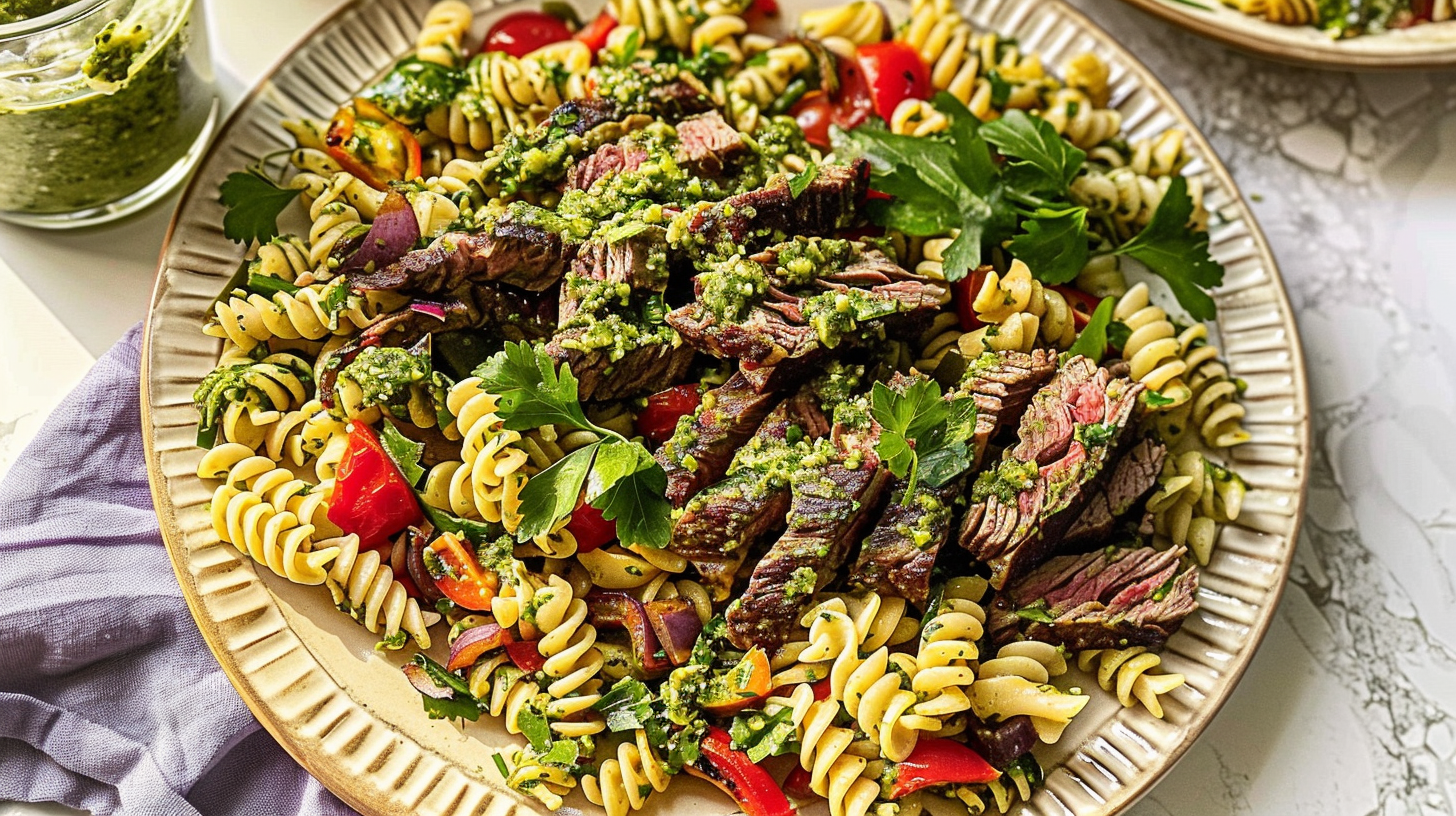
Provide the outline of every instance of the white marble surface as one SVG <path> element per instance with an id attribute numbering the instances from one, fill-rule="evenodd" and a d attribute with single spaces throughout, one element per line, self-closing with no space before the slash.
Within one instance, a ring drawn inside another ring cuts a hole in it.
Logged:
<path id="1" fill-rule="evenodd" d="M 1113 0 L 1072 0 L 1144 57 L 1199 122 L 1247 194 L 1277 254 L 1299 317 L 1310 369 L 1317 446 L 1307 519 L 1290 586 L 1267 638 L 1233 698 L 1178 766 L 1131 813 L 1141 816 L 1220 816 L 1224 814 L 1456 814 L 1456 488 L 1456 343 L 1456 72 L 1361 75 L 1293 69 L 1238 54 L 1174 30 Z M 171 203 L 124 223 L 69 235 L 52 235 L 1 226 L 0 285 L 0 344 L 0 472 L 89 361 L 143 315 Z M 273 62 L 292 36 L 335 5 L 334 0 L 254 0 L 246 4 L 213 1 L 209 4 L 215 60 L 229 101 Z M 0 816 L 20 816 L 55 811 L 0 804 Z"/>

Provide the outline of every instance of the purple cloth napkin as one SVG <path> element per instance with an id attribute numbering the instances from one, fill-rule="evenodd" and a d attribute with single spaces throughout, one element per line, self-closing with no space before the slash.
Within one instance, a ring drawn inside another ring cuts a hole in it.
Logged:
<path id="1" fill-rule="evenodd" d="M 56 801 L 100 815 L 346 814 L 354 813 L 291 759 L 252 716 L 207 648 L 183 600 L 161 539 L 144 466 L 138 394 L 140 330 L 137 326 L 109 351 L 47 422 L 0 485 L 0 800 Z"/>

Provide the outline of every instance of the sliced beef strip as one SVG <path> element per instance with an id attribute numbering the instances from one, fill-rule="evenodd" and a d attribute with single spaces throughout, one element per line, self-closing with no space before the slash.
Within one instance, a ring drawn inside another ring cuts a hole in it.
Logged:
<path id="1" fill-rule="evenodd" d="M 566 189 L 587 190 L 597 182 L 610 174 L 635 171 L 648 157 L 647 151 L 634 145 L 619 143 L 609 143 L 601 146 L 595 151 L 572 165 L 568 171 L 565 185 Z"/>
<path id="2" fill-rule="evenodd" d="M 973 470 L 978 467 L 991 438 L 1019 419 L 1031 398 L 1056 372 L 1057 358 L 1054 352 L 1037 349 L 1029 353 L 1014 351 L 988 352 L 972 362 L 956 391 L 974 397 L 977 409 Z"/>
<path id="3" fill-rule="evenodd" d="M 710 246 L 726 243 L 744 246 L 755 232 L 765 230 L 787 236 L 829 236 L 849 225 L 868 188 L 870 164 L 864 159 L 857 159 L 849 166 L 830 165 L 821 167 L 819 174 L 797 198 L 792 194 L 787 176 L 777 175 L 763 188 L 733 196 L 721 202 L 697 210 L 689 221 L 688 229 Z"/>
<path id="4" fill-rule="evenodd" d="M 797 472 L 793 480 L 793 495 L 787 530 L 756 566 L 744 594 L 727 608 L 727 638 L 738 648 L 746 649 L 756 645 L 771 651 L 785 641 L 814 594 L 838 571 L 854 542 L 875 515 L 887 481 L 887 472 L 871 459 L 853 470 L 838 462 Z M 798 571 L 805 569 L 813 573 L 816 579 L 810 586 L 802 586 Z"/>
<path id="5" fill-rule="evenodd" d="M 468 283 L 500 282 L 531 291 L 543 291 L 558 283 L 576 250 L 573 246 L 563 244 L 560 236 L 540 228 L 504 220 L 489 231 L 477 234 L 447 233 L 434 240 L 429 247 L 411 251 L 398 261 L 381 269 L 351 274 L 348 279 L 351 287 L 360 290 L 395 290 L 427 295 L 453 291 Z"/>
<path id="6" fill-rule="evenodd" d="M 1110 379 L 1106 371 L 1078 356 L 1067 363 L 1046 387 L 1037 392 L 1020 425 L 1021 443 L 1007 452 L 996 472 L 981 475 L 992 486 L 1007 473 L 1027 474 L 1028 484 L 986 491 L 969 506 L 960 531 L 960 544 L 992 569 L 991 584 L 998 589 L 1039 565 L 1059 546 L 1066 532 L 1109 474 L 1109 462 L 1130 430 L 1142 385 L 1123 379 Z M 1097 442 L 1089 447 L 1076 438 L 1078 428 L 1096 429 Z"/>
<path id="7" fill-rule="evenodd" d="M 804 439 L 815 440 L 830 432 L 829 424 L 813 394 L 807 388 L 778 404 L 764 420 L 752 438 L 735 459 L 744 469 L 708 487 L 686 503 L 682 516 L 675 522 L 669 549 L 687 558 L 696 567 L 717 602 L 728 599 L 737 571 L 757 543 L 772 532 L 782 529 L 790 506 L 790 489 L 787 481 L 772 479 L 748 464 L 750 458 L 759 461 L 798 456 L 785 442 L 791 428 L 797 427 Z"/>
<path id="8" fill-rule="evenodd" d="M 1072 651 L 1140 646 L 1159 649 L 1196 607 L 1197 570 L 1181 568 L 1186 549 L 1179 547 L 1161 551 L 1145 548 L 1100 550 L 1089 554 L 1057 557 L 1007 587 L 992 601 L 987 628 L 997 646 L 1019 639 L 1032 639 L 1064 646 Z M 1039 614 L 1024 616 L 1016 613 L 1031 607 Z"/>
<path id="9" fill-rule="evenodd" d="M 1166 447 L 1155 439 L 1149 437 L 1138 441 L 1119 457 L 1104 487 L 1093 496 L 1066 534 L 1066 543 L 1100 541 L 1112 533 L 1117 520 L 1128 513 L 1156 484 L 1167 452 Z"/>
<path id="10" fill-rule="evenodd" d="M 684 165 L 697 175 L 709 177 L 719 177 L 753 151 L 739 132 L 727 123 L 719 112 L 715 110 L 681 121 L 677 126 L 677 134 L 680 140 Z"/>
<path id="11" fill-rule="evenodd" d="M 561 287 L 559 317 L 562 326 L 580 310 L 580 282 L 603 281 L 625 284 L 633 291 L 662 293 L 668 282 L 665 254 L 667 246 L 666 230 L 659 226 L 651 225 L 642 231 L 613 243 L 601 239 L 589 241 L 581 246 L 571 264 L 571 273 Z"/>
<path id="12" fill-rule="evenodd" d="M 693 494 L 723 477 L 737 452 L 755 433 L 775 403 L 775 395 L 758 393 L 741 373 L 735 373 L 726 383 L 704 394 L 702 408 L 689 424 L 680 430 L 657 451 L 656 458 L 667 474 L 667 497 L 674 507 L 682 507 Z"/>
<path id="13" fill-rule="evenodd" d="M 635 347 L 615 361 L 601 350 L 584 350 L 574 347 L 572 341 L 585 335 L 590 329 L 576 328 L 558 332 L 546 346 L 544 351 L 559 364 L 567 364 L 578 380 L 579 399 L 584 402 L 619 399 L 650 391 L 661 390 L 681 380 L 691 363 L 694 352 L 691 347 L 663 342 Z"/>

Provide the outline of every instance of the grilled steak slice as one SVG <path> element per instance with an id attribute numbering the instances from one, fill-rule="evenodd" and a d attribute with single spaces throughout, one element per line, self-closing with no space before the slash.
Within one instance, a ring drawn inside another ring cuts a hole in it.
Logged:
<path id="1" fill-rule="evenodd" d="M 1198 581 L 1196 569 L 1179 571 L 1185 548 L 1179 547 L 1160 552 L 1146 547 L 1137 549 L 1099 550 L 1090 554 L 1056 557 L 1021 579 L 1011 583 L 996 598 L 989 613 L 988 630 L 996 645 L 1025 638 L 1061 645 L 1072 651 L 1140 646 L 1158 649 L 1197 606 L 1195 598 Z"/>
<path id="2" fill-rule="evenodd" d="M 786 441 L 793 427 L 807 440 L 819 439 L 830 432 L 828 422 L 819 406 L 819 399 L 806 389 L 778 404 L 764 420 L 750 441 L 734 456 L 732 474 L 689 499 L 674 527 L 669 549 L 690 559 L 717 601 L 728 599 L 736 573 L 755 544 L 771 532 L 782 528 L 790 506 L 789 476 L 802 458 L 807 446 Z"/>
<path id="3" fill-rule="evenodd" d="M 998 589 L 1034 568 L 1054 552 L 1065 534 L 1107 475 L 1109 461 L 1129 429 L 1142 385 L 1125 379 L 1111 379 L 1106 371 L 1080 356 L 1070 360 L 1034 398 L 1019 427 L 1020 443 L 1006 453 L 996 468 L 983 472 L 976 482 L 960 533 L 960 544 L 992 568 L 991 585 Z"/>
<path id="4" fill-rule="evenodd" d="M 851 574 L 851 583 L 882 593 L 902 597 L 922 605 L 929 594 L 930 575 L 941 546 L 950 536 L 951 505 L 962 493 L 963 479 L 957 479 L 937 489 L 921 484 L 908 504 L 894 499 L 864 543 Z M 1033 393 L 1055 373 L 1055 357 L 1040 349 L 1032 353 L 1002 352 L 984 354 L 968 367 L 960 385 L 947 394 L 947 398 L 973 397 L 977 410 L 973 443 L 973 469 L 978 465 L 988 440 L 1021 412 Z M 892 489 L 892 496 L 898 496 L 906 484 L 901 480 Z"/>
<path id="5" fill-rule="evenodd" d="M 787 639 L 815 592 L 823 588 L 847 558 L 853 545 L 879 513 L 890 477 L 875 451 L 880 428 L 869 415 L 867 402 L 863 399 L 835 406 L 836 422 L 828 442 L 817 442 L 814 455 L 790 476 L 792 499 L 785 532 L 756 565 L 744 594 L 729 606 L 725 614 L 727 638 L 743 650 L 757 645 L 771 652 Z"/>
<path id="6" fill-rule="evenodd" d="M 793 497 L 786 531 L 757 565 L 744 595 L 727 608 L 727 638 L 742 650 L 757 645 L 770 651 L 783 643 L 812 597 L 832 576 L 845 559 L 852 544 L 873 517 L 886 482 L 886 471 L 868 461 L 853 470 L 838 462 L 796 471 L 792 479 Z"/>
<path id="7" fill-rule="evenodd" d="M 931 572 L 940 548 L 951 534 L 951 505 L 961 493 L 963 480 L 958 479 L 945 486 L 935 489 L 920 483 L 909 503 L 897 499 L 906 484 L 902 479 L 891 488 L 892 500 L 864 543 L 849 579 L 853 585 L 874 590 L 883 595 L 896 595 L 923 606 L 929 594 Z"/>
<path id="8" fill-rule="evenodd" d="M 1038 738 L 1030 717 L 1026 715 L 1018 715 L 996 723 L 984 723 L 968 713 L 969 719 L 966 732 L 967 744 L 994 768 L 1005 770 L 1011 762 L 1030 751 L 1037 744 Z"/>
<path id="9" fill-rule="evenodd" d="M 682 121 L 677 126 L 677 134 L 681 143 L 683 164 L 699 176 L 718 177 L 752 151 L 739 132 L 726 122 L 718 111 L 714 110 Z"/>
<path id="10" fill-rule="evenodd" d="M 648 157 L 648 152 L 639 147 L 617 143 L 610 143 L 601 146 L 593 153 L 573 164 L 566 175 L 566 189 L 587 190 L 600 180 L 610 174 L 635 171 Z"/>
<path id="11" fill-rule="evenodd" d="M 411 251 L 398 261 L 381 269 L 350 274 L 350 287 L 360 290 L 399 290 L 428 295 L 453 291 L 468 283 L 501 282 L 531 291 L 542 291 L 554 285 L 565 272 L 574 248 L 564 245 L 559 236 L 541 228 L 504 220 L 488 232 L 477 234 L 447 233 L 439 237 L 427 248 Z"/>
<path id="12" fill-rule="evenodd" d="M 850 167 L 831 165 L 821 167 L 819 174 L 797 198 L 792 194 L 787 175 L 776 175 L 762 188 L 733 196 L 715 204 L 706 204 L 685 213 L 687 230 L 708 246 L 730 245 L 737 246 L 756 243 L 756 234 L 828 236 L 849 225 L 868 188 L 870 165 L 865 159 L 856 159 Z"/>
<path id="13" fill-rule="evenodd" d="M 1104 487 L 1094 495 L 1067 533 L 1066 541 L 1100 541 L 1111 533 L 1118 518 L 1124 516 L 1156 485 L 1167 451 L 1163 444 L 1152 438 L 1146 438 L 1133 444 L 1117 461 Z"/>
<path id="14" fill-rule="evenodd" d="M 726 383 L 704 395 L 701 409 L 688 425 L 680 425 L 673 436 L 657 451 L 656 458 L 667 473 L 667 497 L 674 507 L 682 507 L 690 497 L 707 485 L 717 481 L 726 473 L 736 453 L 754 434 L 774 404 L 774 395 L 758 393 L 741 373 L 735 373 Z"/>
<path id="15" fill-rule="evenodd" d="M 651 390 L 659 390 L 681 379 L 692 361 L 693 351 L 690 347 L 675 344 L 660 337 L 648 337 L 646 341 L 618 353 L 614 348 L 595 348 L 592 339 L 604 326 L 589 326 L 558 331 L 544 349 L 556 362 L 570 365 L 572 373 L 578 378 L 579 399 L 583 401 L 620 399 Z"/>
<path id="16" fill-rule="evenodd" d="M 977 423 L 975 437 L 973 468 L 978 467 L 989 440 L 1021 415 L 1034 393 L 1052 377 L 1056 370 L 1056 354 L 1040 349 L 1027 353 L 1012 351 L 988 352 L 970 363 L 955 393 L 973 395 L 977 409 Z"/>
<path id="17" fill-rule="evenodd" d="M 582 245 L 561 288 L 559 318 L 563 327 L 582 307 L 585 300 L 589 310 L 595 311 L 609 301 L 623 300 L 634 291 L 662 292 L 668 281 L 666 230 L 659 226 L 651 225 L 642 231 L 612 243 L 595 239 Z M 605 287 L 601 283 L 625 284 L 627 289 L 624 293 L 619 286 Z"/>

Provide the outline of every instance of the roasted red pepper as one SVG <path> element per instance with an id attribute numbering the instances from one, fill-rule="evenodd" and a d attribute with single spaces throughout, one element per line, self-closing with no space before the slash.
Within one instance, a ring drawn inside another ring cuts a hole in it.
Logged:
<path id="1" fill-rule="evenodd" d="M 637 431 L 649 439 L 660 444 L 666 441 L 674 434 L 679 418 L 693 413 L 701 403 L 702 398 L 696 385 L 687 384 L 676 386 L 650 396 L 647 401 L 647 405 L 639 415 L 636 422 Z"/>
<path id="2" fill-rule="evenodd" d="M 489 611 L 499 585 L 499 577 L 493 572 L 481 566 L 472 549 L 452 534 L 444 533 L 429 544 L 425 556 L 425 564 L 437 588 L 459 607 L 474 611 Z"/>
<path id="3" fill-rule="evenodd" d="M 578 553 L 584 553 L 593 551 L 617 538 L 615 521 L 609 521 L 603 518 L 602 511 L 588 504 L 584 503 L 572 512 L 571 520 L 566 527 L 575 539 Z"/>
<path id="4" fill-rule="evenodd" d="M 1079 331 L 1087 325 L 1094 311 L 1100 303 L 1099 299 L 1070 285 L 1056 285 L 1049 287 L 1064 296 L 1073 312 L 1074 326 Z"/>
<path id="5" fill-rule="evenodd" d="M 696 763 L 686 766 L 687 772 L 711 782 L 730 795 L 747 816 L 793 816 L 795 809 L 769 773 L 755 764 L 742 752 L 731 749 L 731 738 L 727 732 L 717 727 L 708 727 L 700 744 L 701 755 Z"/>
<path id="6" fill-rule="evenodd" d="M 770 693 L 771 671 L 767 654 L 763 649 L 754 646 L 735 667 L 724 672 L 722 685 L 717 687 L 700 702 L 703 709 L 717 716 L 727 716 L 762 701 Z"/>
<path id="7" fill-rule="evenodd" d="M 358 534 L 363 549 L 387 546 L 391 536 L 412 525 L 419 525 L 423 520 L 423 514 L 411 487 L 368 426 L 357 422 L 350 424 L 347 446 L 339 465 L 327 517 L 344 532 Z"/>
<path id="8" fill-rule="evenodd" d="M 617 27 L 617 21 L 608 11 L 602 11 L 592 22 L 573 35 L 575 39 L 585 44 L 594 54 L 605 47 L 609 34 Z"/>
<path id="9" fill-rule="evenodd" d="M 977 318 L 972 305 L 976 296 L 980 291 L 991 268 L 987 265 L 970 271 L 966 276 L 952 284 L 952 298 L 962 331 L 970 332 L 984 324 Z"/>
<path id="10" fill-rule="evenodd" d="M 332 120 L 325 139 L 327 152 L 345 170 L 376 189 L 386 190 L 391 181 L 408 181 L 420 176 L 422 169 L 422 154 L 420 144 L 408 127 L 391 117 L 371 101 L 356 98 L 341 107 Z"/>
<path id="11" fill-rule="evenodd" d="M 895 766 L 890 798 L 895 799 L 926 788 L 950 784 L 970 784 L 991 782 L 1002 775 L 976 752 L 965 745 L 949 739 L 939 738 L 926 739 L 921 738 L 908 758 Z"/>

